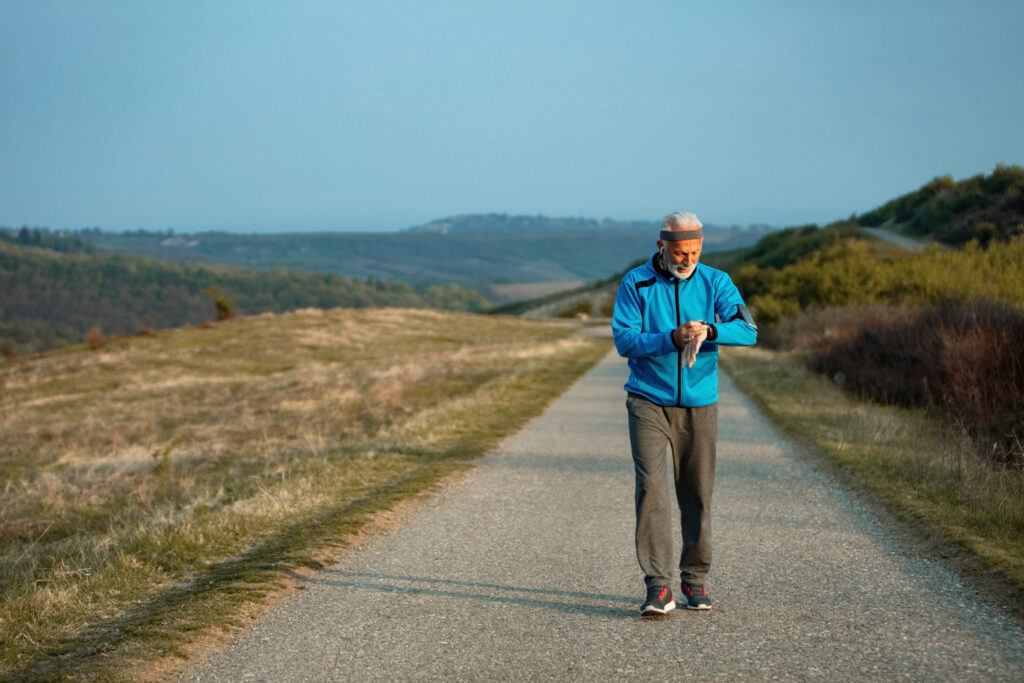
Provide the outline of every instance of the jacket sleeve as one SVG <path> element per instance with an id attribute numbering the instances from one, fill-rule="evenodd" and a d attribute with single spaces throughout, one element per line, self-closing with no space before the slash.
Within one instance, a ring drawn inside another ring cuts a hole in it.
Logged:
<path id="1" fill-rule="evenodd" d="M 612 321 L 613 335 L 617 351 L 621 356 L 629 358 L 640 358 L 664 355 L 678 350 L 671 338 L 672 329 L 665 332 L 644 332 L 642 302 L 640 297 L 630 278 L 625 277 L 620 284 L 615 303 Z"/>
<path id="2" fill-rule="evenodd" d="M 743 299 L 728 275 L 723 273 L 716 284 L 715 311 L 721 322 L 715 324 L 717 335 L 715 343 L 725 346 L 748 346 L 756 344 L 757 329 L 756 324 L 748 313 Z"/>

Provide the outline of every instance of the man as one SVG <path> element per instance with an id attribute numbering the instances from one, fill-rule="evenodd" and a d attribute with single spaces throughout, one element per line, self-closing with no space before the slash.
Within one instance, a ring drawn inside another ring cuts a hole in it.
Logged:
<path id="1" fill-rule="evenodd" d="M 682 596 L 688 609 L 711 609 L 711 600 L 704 585 L 711 561 L 710 510 L 716 459 L 718 386 L 717 369 L 718 345 L 754 345 L 757 328 L 730 276 L 699 262 L 703 241 L 702 225 L 694 214 L 677 212 L 664 217 L 656 251 L 646 263 L 626 273 L 619 287 L 611 324 L 618 353 L 628 359 L 630 375 L 626 386 L 630 441 L 636 476 L 636 551 L 648 591 L 640 613 L 644 616 L 664 615 L 676 607 L 672 591 L 673 542 L 670 493 L 673 487 L 682 522 L 682 550 L 679 562 Z M 665 458 L 671 453 L 675 481 L 671 483 Z"/>

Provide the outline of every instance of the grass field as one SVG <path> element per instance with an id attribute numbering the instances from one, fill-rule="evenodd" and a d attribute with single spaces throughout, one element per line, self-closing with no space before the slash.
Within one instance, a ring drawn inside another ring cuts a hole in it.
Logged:
<path id="1" fill-rule="evenodd" d="M 908 524 L 926 545 L 929 556 L 941 556 L 975 584 L 989 601 L 1024 621 L 1024 482 L 1017 472 L 998 465 L 952 421 L 938 413 L 881 405 L 857 398 L 826 377 L 809 372 L 797 354 L 756 349 L 726 349 L 721 362 L 739 388 L 762 405 L 775 422 L 825 462 L 844 484 L 862 492 L 885 508 L 889 517 Z"/>
<path id="2" fill-rule="evenodd" d="M 289 569 L 329 561 L 375 513 L 430 487 L 519 428 L 610 349 L 609 341 L 582 337 L 576 323 L 412 310 L 338 310 L 239 319 L 214 326 L 113 340 L 97 351 L 75 346 L 20 360 L 0 371 L 0 474 L 0 677 L 117 679 L 137 675 L 137 665 L 180 652 L 198 636 L 234 624 L 248 604 L 261 601 L 283 583 Z"/>

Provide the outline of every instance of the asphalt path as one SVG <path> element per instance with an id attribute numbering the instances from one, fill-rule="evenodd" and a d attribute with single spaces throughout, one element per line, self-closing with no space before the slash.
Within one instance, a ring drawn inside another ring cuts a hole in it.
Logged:
<path id="1" fill-rule="evenodd" d="M 579 680 L 701 678 L 798 679 L 1024 680 L 1024 634 L 1013 623 L 983 605 L 941 565 L 915 555 L 831 479 L 781 439 L 727 378 L 722 377 L 717 477 L 713 507 L 714 559 L 708 587 L 715 606 L 708 613 L 679 609 L 664 618 L 642 620 L 637 613 L 644 589 L 633 546 L 633 478 L 624 408 L 626 364 L 612 353 L 527 427 L 480 461 L 478 467 L 414 510 L 399 527 L 350 550 L 339 564 L 305 579 L 305 587 L 237 636 L 227 647 L 182 673 L 182 680 Z"/>

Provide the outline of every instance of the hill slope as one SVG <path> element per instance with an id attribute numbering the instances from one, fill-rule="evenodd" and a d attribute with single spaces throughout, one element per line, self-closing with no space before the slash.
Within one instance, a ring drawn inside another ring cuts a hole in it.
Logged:
<path id="1" fill-rule="evenodd" d="M 1005 241 L 1024 233 L 1024 167 L 999 165 L 989 176 L 979 175 L 956 182 L 949 175 L 936 178 L 916 191 L 901 196 L 857 218 L 859 224 L 871 227 L 892 226 L 914 236 L 931 238 L 949 245 L 961 245 L 975 238 L 983 245 L 991 240 Z"/>
<path id="2" fill-rule="evenodd" d="M 377 278 L 358 280 L 331 275 L 279 270 L 263 271 L 200 265 L 178 265 L 124 255 L 66 254 L 34 247 L 23 247 L 0 239 L 0 344 L 21 353 L 81 341 L 87 330 L 97 325 L 106 334 L 133 334 L 144 328 L 167 328 L 213 320 L 217 315 L 212 298 L 227 298 L 239 313 L 280 312 L 302 308 L 367 307 L 395 306 L 465 310 L 481 310 L 489 305 L 479 294 L 453 285 L 413 286 L 408 283 Z"/>

